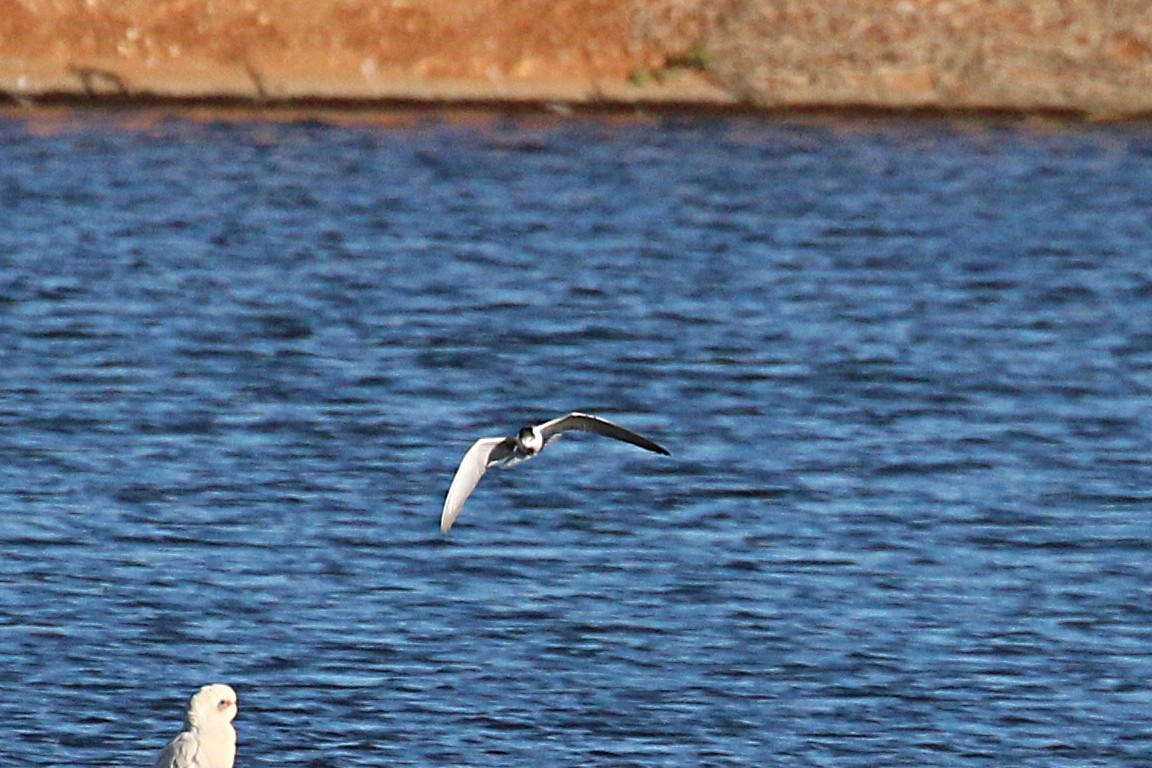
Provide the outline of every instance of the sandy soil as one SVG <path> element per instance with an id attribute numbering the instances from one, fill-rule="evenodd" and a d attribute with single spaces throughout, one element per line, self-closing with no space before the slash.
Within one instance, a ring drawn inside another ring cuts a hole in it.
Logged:
<path id="1" fill-rule="evenodd" d="M 724 109 L 745 106 L 774 109 L 848 107 L 957 110 L 1000 109 L 1112 116 L 1152 113 L 1152 5 L 1135 0 L 590 0 L 0 0 L 0 91 L 17 104 L 167 100 L 212 102 L 393 105 L 399 103 L 558 104 L 629 107 L 638 104 Z"/>
<path id="2" fill-rule="evenodd" d="M 843 0 L 819 2 L 800 0 L 721 0 L 708 6 L 705 38 L 713 75 L 730 89 L 764 106 L 816 102 L 826 105 L 874 105 L 911 109 L 1052 111 L 1095 117 L 1152 115 L 1152 4 L 1142 0 Z"/>

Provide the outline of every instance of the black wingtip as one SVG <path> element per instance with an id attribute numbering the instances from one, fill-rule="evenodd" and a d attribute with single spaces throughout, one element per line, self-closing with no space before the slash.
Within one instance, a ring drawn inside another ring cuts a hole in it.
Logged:
<path id="1" fill-rule="evenodd" d="M 631 441 L 636 445 L 649 451 L 667 456 L 672 454 L 662 446 L 646 438 L 640 437 L 640 441 Z"/>

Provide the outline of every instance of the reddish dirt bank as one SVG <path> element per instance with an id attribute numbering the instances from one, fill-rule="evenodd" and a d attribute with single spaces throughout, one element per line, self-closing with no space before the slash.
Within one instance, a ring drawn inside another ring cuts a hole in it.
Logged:
<path id="1" fill-rule="evenodd" d="M 27 102 L 52 94 L 85 93 L 109 97 L 156 95 L 170 97 L 230 96 L 264 101 L 278 99 L 459 100 L 656 101 L 667 99 L 710 102 L 731 100 L 724 90 L 685 67 L 669 67 L 669 42 L 700 37 L 699 19 L 660 0 L 271 0 L 231 2 L 205 0 L 0 0 L 0 89 Z"/>
<path id="2" fill-rule="evenodd" d="M 707 106 L 750 104 L 771 108 L 856 107 L 889 108 L 1055 110 L 1100 116 L 1152 113 L 1152 6 L 1133 0 L 535 0 L 0 0 L 0 91 L 23 105 L 66 97 L 126 100 L 149 98 L 379 102 L 568 102 L 576 104 L 684 103 Z"/>

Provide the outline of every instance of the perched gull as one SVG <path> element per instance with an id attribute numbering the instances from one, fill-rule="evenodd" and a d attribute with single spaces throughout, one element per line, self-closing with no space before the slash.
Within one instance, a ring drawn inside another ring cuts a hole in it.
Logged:
<path id="1" fill-rule="evenodd" d="M 205 685 L 190 699 L 186 717 L 185 730 L 173 739 L 163 750 L 154 764 L 154 768 L 233 768 L 236 749 L 236 732 L 231 723 L 238 711 L 236 692 L 229 686 L 222 684 Z"/>
<path id="2" fill-rule="evenodd" d="M 638 434 L 600 417 L 576 412 L 536 425 L 525 426 L 513 437 L 492 437 L 478 439 L 464 455 L 450 486 L 442 512 L 441 530 L 446 533 L 453 525 L 463 505 L 489 467 L 496 465 L 508 467 L 533 457 L 565 431 L 581 431 L 595 433 L 626 442 L 659 454 L 670 455 L 665 448 Z"/>

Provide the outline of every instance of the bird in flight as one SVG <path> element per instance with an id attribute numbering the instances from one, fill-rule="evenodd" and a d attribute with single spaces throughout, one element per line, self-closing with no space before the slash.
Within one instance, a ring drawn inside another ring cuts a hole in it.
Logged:
<path id="1" fill-rule="evenodd" d="M 495 466 L 509 467 L 533 457 L 565 431 L 583 431 L 607 436 L 662 455 L 670 455 L 667 450 L 653 441 L 603 418 L 578 412 L 571 413 L 536 425 L 525 426 L 513 437 L 491 437 L 478 439 L 465 454 L 450 485 L 441 516 L 441 531 L 446 532 L 452 527 L 464 504 L 488 468 Z"/>
<path id="2" fill-rule="evenodd" d="M 236 692 L 229 686 L 222 683 L 202 686 L 190 699 L 187 710 L 185 729 L 166 746 L 155 762 L 154 768 L 233 768 L 236 749 L 236 732 L 231 723 L 238 711 Z"/>

